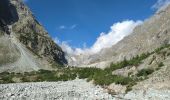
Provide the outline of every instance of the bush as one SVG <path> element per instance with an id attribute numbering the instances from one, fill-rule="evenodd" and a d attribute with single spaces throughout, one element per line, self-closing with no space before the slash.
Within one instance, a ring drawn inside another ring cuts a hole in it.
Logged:
<path id="1" fill-rule="evenodd" d="M 39 74 L 47 74 L 53 72 L 49 70 L 40 69 L 39 72 Z"/>
<path id="2" fill-rule="evenodd" d="M 83 69 L 79 69 L 78 72 L 77 70 L 78 76 L 80 79 L 89 78 L 89 77 L 95 75 L 93 74 L 99 70 L 101 69 L 93 68 L 81 68 Z"/>
<path id="3" fill-rule="evenodd" d="M 30 81 L 27 77 L 23 77 L 21 78 L 22 82 L 30 82 Z"/>
<path id="4" fill-rule="evenodd" d="M 99 71 L 95 73 L 93 77 L 94 81 L 95 84 L 98 85 L 108 85 L 114 82 L 113 77 L 114 79 L 113 75 L 110 74 L 105 71 Z"/>
<path id="5" fill-rule="evenodd" d="M 163 62 L 160 62 L 158 65 L 158 67 L 160 67 L 164 66 Z"/>
<path id="6" fill-rule="evenodd" d="M 148 56 L 152 54 L 150 53 L 145 53 L 147 54 L 143 53 L 139 56 L 138 54 L 137 56 L 132 58 L 133 59 L 128 60 L 124 59 L 124 60 L 115 64 L 113 63 L 110 64 L 110 66 L 111 67 L 104 69 L 109 71 L 110 69 L 111 71 L 123 68 L 127 66 L 136 66 L 140 64 L 142 60 L 147 59 L 145 58 L 150 57 Z"/>
<path id="7" fill-rule="evenodd" d="M 138 77 L 142 76 L 146 76 L 145 77 L 153 73 L 155 71 L 152 69 L 143 69 L 139 71 L 137 75 Z"/>
<path id="8" fill-rule="evenodd" d="M 132 81 L 127 85 L 126 89 L 126 93 L 132 90 L 132 87 L 138 83 L 136 83 L 137 79 L 136 81 Z"/>
<path id="9" fill-rule="evenodd" d="M 122 61 L 115 64 L 113 63 L 112 62 L 109 69 L 105 69 L 108 70 L 113 71 L 114 70 L 123 68 L 129 65 L 129 61 L 128 61 L 125 59 Z"/>
<path id="10" fill-rule="evenodd" d="M 98 85 L 108 85 L 112 83 L 120 84 L 123 85 L 127 85 L 130 81 L 131 83 L 132 79 L 128 77 L 125 77 L 116 75 L 112 75 L 112 73 L 108 73 L 107 71 L 99 71 L 95 73 L 93 77 L 94 81 L 95 84 Z"/>
<path id="11" fill-rule="evenodd" d="M 7 76 L 2 77 L 2 82 L 0 82 L 4 84 L 5 83 L 13 83 L 15 82 L 11 79 L 14 78 L 10 75 L 5 75 Z"/>
<path id="12" fill-rule="evenodd" d="M 170 44 L 165 44 L 159 48 L 155 49 L 155 53 L 159 54 L 161 50 L 163 50 L 165 48 L 169 48 L 170 46 Z"/>
<path id="13" fill-rule="evenodd" d="M 117 84 L 126 85 L 128 84 L 133 80 L 129 77 L 117 76 L 114 77 L 114 82 Z"/>

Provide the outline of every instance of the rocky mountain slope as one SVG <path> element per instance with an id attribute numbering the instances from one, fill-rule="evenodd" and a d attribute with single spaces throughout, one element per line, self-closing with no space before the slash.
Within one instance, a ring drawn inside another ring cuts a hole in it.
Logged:
<path id="1" fill-rule="evenodd" d="M 65 59 L 65 55 L 61 48 L 57 45 L 53 41 L 40 23 L 36 20 L 31 12 L 27 7 L 21 0 L 1 0 L 1 1 L 0 5 L 2 9 L 0 9 L 0 71 L 18 71 L 16 72 L 24 71 L 28 71 L 37 70 L 41 68 L 46 69 L 52 69 L 51 65 L 62 65 L 67 64 L 67 60 Z"/>
<path id="2" fill-rule="evenodd" d="M 169 44 L 170 42 L 170 6 L 169 6 L 165 9 L 163 9 L 157 12 L 153 16 L 146 20 L 144 22 L 142 25 L 136 27 L 132 33 L 116 44 L 114 45 L 110 48 L 106 48 L 100 51 L 99 53 L 91 55 L 85 55 L 75 56 L 75 58 L 73 58 L 77 60 L 70 60 L 69 64 L 71 65 L 84 66 L 94 66 L 102 68 L 105 67 L 110 66 L 108 65 L 112 62 L 115 62 L 123 60 L 124 58 L 129 59 L 136 55 L 138 55 L 142 53 L 153 51 L 154 49 L 159 47 L 164 44 Z"/>

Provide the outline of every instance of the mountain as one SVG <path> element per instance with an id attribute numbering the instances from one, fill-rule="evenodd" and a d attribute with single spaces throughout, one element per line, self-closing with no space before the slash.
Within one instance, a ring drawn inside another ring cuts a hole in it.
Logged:
<path id="1" fill-rule="evenodd" d="M 110 63 L 113 62 L 121 61 L 126 58 L 127 59 L 129 59 L 133 57 L 134 56 L 139 55 L 142 53 L 150 52 L 164 44 L 169 44 L 170 42 L 170 6 L 167 7 L 167 8 L 157 11 L 153 16 L 148 19 L 145 20 L 143 24 L 136 27 L 130 35 L 126 37 L 110 48 L 106 48 L 95 54 L 91 55 L 86 55 L 74 56 L 74 60 L 70 59 L 68 60 L 70 65 L 77 66 L 95 66 L 101 68 L 109 66 Z"/>
<path id="2" fill-rule="evenodd" d="M 87 99 L 92 100 L 96 99 L 117 100 L 169 100 L 170 98 L 170 50 L 170 6 L 164 9 L 159 10 L 153 16 L 146 20 L 141 25 L 136 27 L 130 35 L 126 37 L 110 48 L 106 48 L 95 54 L 91 55 L 82 55 L 72 56 L 66 55 L 58 45 L 53 41 L 40 23 L 35 18 L 27 6 L 20 0 L 1 0 L 0 7 L 0 69 L 0 99 L 4 100 L 9 99 L 19 100 L 26 99 L 36 99 L 40 100 L 44 99 L 48 100 L 59 99 Z M 57 66 L 64 66 L 62 65 L 78 66 L 76 67 L 63 67 L 56 70 Z M 88 66 L 93 67 L 100 67 L 98 68 L 87 68 Z M 78 67 L 87 67 L 85 68 L 76 68 Z M 40 69 L 46 69 L 44 70 L 38 70 Z M 28 83 L 21 83 L 26 82 Z"/>
<path id="3" fill-rule="evenodd" d="M 1 7 L 0 12 L 0 72 L 7 71 L 13 71 L 17 72 L 30 71 L 41 69 L 53 69 L 53 65 L 63 65 L 67 64 L 67 60 L 65 58 L 65 54 L 60 47 L 56 44 L 54 42 L 43 27 L 35 18 L 27 6 L 20 0 L 1 0 L 0 7 Z"/>

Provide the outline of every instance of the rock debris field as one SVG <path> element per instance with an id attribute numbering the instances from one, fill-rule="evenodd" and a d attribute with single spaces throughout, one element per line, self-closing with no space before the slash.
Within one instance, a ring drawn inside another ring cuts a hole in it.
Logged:
<path id="1" fill-rule="evenodd" d="M 86 82 L 85 80 L 77 79 L 76 80 L 64 82 L 46 82 L 30 83 L 26 83 L 8 84 L 1 84 L 0 87 L 0 100 L 94 100 L 98 99 L 102 100 L 114 100 L 114 99 L 111 95 L 104 91 L 101 87 L 97 86 L 95 86 L 91 83 Z"/>
<path id="2" fill-rule="evenodd" d="M 135 90 L 131 91 L 126 94 L 123 95 L 123 94 L 113 96 L 107 93 L 108 92 L 99 86 L 96 86 L 89 82 L 86 82 L 86 80 L 80 79 L 75 79 L 75 80 L 63 82 L 47 82 L 25 83 L 5 84 L 0 84 L 0 100 L 170 100 L 170 91 L 169 89 L 165 89 L 159 90 L 152 88 L 150 88 L 146 91 L 142 90 L 144 89 L 139 90 Z"/>

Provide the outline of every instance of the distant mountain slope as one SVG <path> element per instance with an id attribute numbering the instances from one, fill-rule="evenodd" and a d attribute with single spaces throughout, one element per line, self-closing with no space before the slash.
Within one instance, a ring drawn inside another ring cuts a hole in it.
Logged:
<path id="1" fill-rule="evenodd" d="M 0 71 L 28 71 L 37 70 L 41 68 L 47 69 L 51 69 L 50 65 L 60 65 L 67 64 L 67 60 L 65 59 L 65 55 L 61 48 L 57 45 L 54 42 L 50 37 L 43 27 L 37 21 L 34 17 L 29 9 L 25 6 L 21 0 L 1 0 L 0 7 L 1 5 L 2 9 L 0 9 Z"/>
<path id="2" fill-rule="evenodd" d="M 150 18 L 144 21 L 145 22 L 141 25 L 136 27 L 131 35 L 130 35 L 126 37 L 115 45 L 114 45 L 110 48 L 108 48 L 101 50 L 102 51 L 98 53 L 93 55 L 87 55 L 83 56 L 81 55 L 74 58 L 76 58 L 76 62 L 72 61 L 72 63 L 70 60 L 70 65 L 87 66 L 88 66 L 107 67 L 111 62 L 115 62 L 123 60 L 124 58 L 128 59 L 134 57 L 132 56 L 138 55 L 144 52 L 146 52 L 153 51 L 154 49 L 159 47 L 164 44 L 169 44 L 170 42 L 170 6 L 169 6 L 165 9 L 161 10 L 157 12 Z"/>

